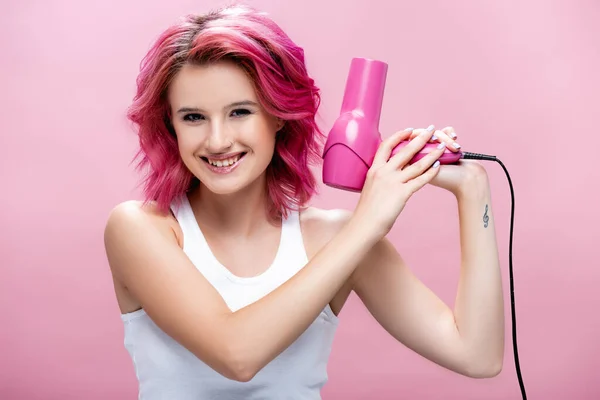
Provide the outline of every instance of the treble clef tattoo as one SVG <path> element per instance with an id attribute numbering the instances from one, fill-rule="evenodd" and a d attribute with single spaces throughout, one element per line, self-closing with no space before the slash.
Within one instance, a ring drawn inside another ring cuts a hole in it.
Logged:
<path id="1" fill-rule="evenodd" d="M 485 212 L 483 217 L 484 227 L 486 228 L 488 227 L 489 217 L 487 213 L 488 213 L 488 205 L 486 204 L 485 208 Z"/>

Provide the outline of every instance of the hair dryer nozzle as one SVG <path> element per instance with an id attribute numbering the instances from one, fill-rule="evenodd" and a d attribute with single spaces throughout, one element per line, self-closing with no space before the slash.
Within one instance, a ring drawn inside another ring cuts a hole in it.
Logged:
<path id="1" fill-rule="evenodd" d="M 388 65 L 380 61 L 362 58 L 354 58 L 351 63 L 350 70 L 348 75 L 341 109 L 341 113 L 353 112 L 362 114 L 364 118 L 371 120 L 374 125 L 378 128 L 380 118 L 386 80 Z"/>
<path id="2" fill-rule="evenodd" d="M 324 148 L 323 179 L 324 183 L 329 186 L 352 191 L 358 191 L 362 190 L 367 173 L 381 140 L 379 125 L 388 65 L 380 61 L 362 58 L 353 58 L 351 64 L 346 83 L 341 112 L 330 131 Z"/>

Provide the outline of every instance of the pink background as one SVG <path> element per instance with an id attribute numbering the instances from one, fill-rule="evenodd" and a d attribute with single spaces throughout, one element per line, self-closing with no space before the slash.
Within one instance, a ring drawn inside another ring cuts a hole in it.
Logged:
<path id="1" fill-rule="evenodd" d="M 339 109 L 349 60 L 357 56 L 381 59 L 390 64 L 381 129 L 385 136 L 405 126 L 454 125 L 466 150 L 496 154 L 508 166 L 516 188 L 516 215 L 514 255 L 520 354 L 526 388 L 530 399 L 600 399 L 598 372 L 600 365 L 599 271 L 598 250 L 600 234 L 598 147 L 600 5 L 597 1 L 384 1 L 306 0 L 298 1 L 258 0 L 251 3 L 269 12 L 306 51 L 309 68 L 323 90 L 322 124 L 326 130 Z M 123 115 L 132 97 L 138 64 L 155 35 L 184 12 L 205 12 L 219 1 L 27 1 L 3 3 L 0 18 L 1 75 L 0 164 L 1 177 L 0 222 L 2 228 L 0 294 L 0 399 L 136 399 L 134 369 L 122 344 L 122 327 L 103 250 L 102 231 L 109 210 L 119 201 L 138 196 L 137 178 L 129 164 L 137 141 Z M 324 392 L 324 399 L 520 399 L 512 355 L 508 286 L 508 244 L 510 197 L 506 179 L 499 165 L 489 164 L 505 282 L 507 317 L 507 343 L 504 372 L 492 380 L 473 380 L 445 371 L 393 342 L 353 296 L 344 310 L 329 369 L 331 379 Z M 412 198 L 391 236 L 418 276 L 452 305 L 458 276 L 457 210 L 450 195 L 429 186 Z M 323 187 L 316 206 L 352 208 L 358 197 L 352 194 Z"/>

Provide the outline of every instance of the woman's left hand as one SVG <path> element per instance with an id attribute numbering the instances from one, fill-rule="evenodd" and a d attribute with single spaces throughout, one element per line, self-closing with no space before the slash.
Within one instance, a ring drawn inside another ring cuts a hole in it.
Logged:
<path id="1" fill-rule="evenodd" d="M 487 173 L 482 164 L 475 160 L 467 160 L 461 159 L 455 164 L 441 165 L 438 173 L 430 182 L 430 184 L 447 190 L 459 197 L 468 190 L 475 190 L 477 185 L 487 185 Z M 436 130 L 431 142 L 441 142 L 445 143 L 449 151 L 456 152 L 460 150 L 460 146 L 456 141 L 458 136 L 452 127 L 446 127 L 440 130 Z M 414 130 L 416 135 L 418 130 Z"/>

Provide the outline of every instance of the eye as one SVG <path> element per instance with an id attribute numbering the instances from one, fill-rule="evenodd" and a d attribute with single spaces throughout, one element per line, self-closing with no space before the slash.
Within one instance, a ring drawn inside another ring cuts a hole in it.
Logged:
<path id="1" fill-rule="evenodd" d="M 200 115 L 202 114 L 194 113 L 189 113 L 191 114 L 186 114 L 183 118 L 184 121 L 195 122 L 199 121 L 204 119 L 204 116 Z"/>
<path id="2" fill-rule="evenodd" d="M 253 113 L 250 110 L 246 109 L 236 109 L 231 112 L 233 117 L 242 117 L 248 115 Z"/>

